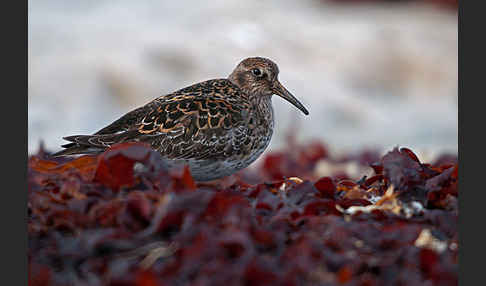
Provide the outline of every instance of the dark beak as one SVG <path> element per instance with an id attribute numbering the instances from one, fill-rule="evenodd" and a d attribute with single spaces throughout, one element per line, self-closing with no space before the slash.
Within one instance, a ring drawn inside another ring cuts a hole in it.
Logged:
<path id="1" fill-rule="evenodd" d="M 277 80 L 274 85 L 273 89 L 274 93 L 283 98 L 292 104 L 299 109 L 306 115 L 310 114 L 309 113 L 305 107 L 300 103 L 298 99 L 293 96 L 281 83 Z"/>

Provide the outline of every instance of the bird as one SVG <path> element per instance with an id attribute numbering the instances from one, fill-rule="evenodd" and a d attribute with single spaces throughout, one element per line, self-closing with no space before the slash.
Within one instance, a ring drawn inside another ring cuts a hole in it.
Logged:
<path id="1" fill-rule="evenodd" d="M 238 64 L 227 78 L 212 79 L 197 83 L 157 98 L 144 105 L 129 112 L 92 135 L 78 135 L 63 137 L 63 139 L 70 142 L 60 147 L 66 148 L 50 156 L 54 157 L 87 154 L 99 154 L 115 144 L 125 142 L 141 142 L 149 144 L 151 148 L 160 153 L 169 168 L 177 166 L 187 165 L 194 180 L 199 182 L 210 181 L 229 176 L 253 163 L 269 145 L 274 129 L 274 112 L 272 104 L 272 96 L 277 95 L 289 102 L 305 114 L 310 114 L 302 103 L 278 81 L 279 68 L 271 59 L 260 57 L 251 57 L 243 60 Z"/>

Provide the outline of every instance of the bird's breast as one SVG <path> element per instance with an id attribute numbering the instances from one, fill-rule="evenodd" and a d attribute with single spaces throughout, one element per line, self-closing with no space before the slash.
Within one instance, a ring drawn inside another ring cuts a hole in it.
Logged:
<path id="1" fill-rule="evenodd" d="M 204 144 L 193 138 L 191 143 L 194 154 L 189 158 L 176 161 L 188 164 L 194 178 L 199 181 L 206 181 L 228 176 L 247 167 L 257 159 L 263 153 L 270 143 L 274 126 L 273 109 L 270 102 L 251 107 L 241 113 L 242 119 L 240 123 L 223 132 L 211 135 L 207 132 L 201 133 L 202 137 L 206 139 L 210 138 L 212 140 L 201 140 Z"/>
<path id="2" fill-rule="evenodd" d="M 274 126 L 274 122 L 273 109 L 270 102 L 266 102 L 257 106 L 256 106 L 250 114 L 246 123 L 245 131 L 240 138 L 235 138 L 236 144 L 240 144 L 242 153 L 241 159 L 244 163 L 245 167 L 249 165 L 257 159 L 264 151 L 268 146 L 272 138 Z"/>

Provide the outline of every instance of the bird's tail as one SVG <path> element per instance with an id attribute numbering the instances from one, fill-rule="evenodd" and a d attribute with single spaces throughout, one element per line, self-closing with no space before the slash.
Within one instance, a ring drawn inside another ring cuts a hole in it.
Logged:
<path id="1" fill-rule="evenodd" d="M 114 134 L 86 135 L 78 135 L 63 137 L 63 139 L 72 142 L 61 146 L 65 149 L 51 155 L 53 157 L 84 154 L 97 154 L 101 153 L 107 149 L 107 148 L 116 143 L 131 141 L 139 134 L 137 130 L 128 131 Z"/>
<path id="2" fill-rule="evenodd" d="M 52 157 L 57 157 L 73 155 L 90 154 L 97 154 L 102 153 L 105 149 L 88 146 L 82 146 L 75 143 L 69 143 L 61 146 L 67 149 L 65 149 L 50 155 Z"/>

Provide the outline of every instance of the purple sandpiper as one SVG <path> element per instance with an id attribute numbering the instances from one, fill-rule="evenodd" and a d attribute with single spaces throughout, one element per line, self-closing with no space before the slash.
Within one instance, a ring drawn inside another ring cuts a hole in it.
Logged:
<path id="1" fill-rule="evenodd" d="M 64 137 L 69 143 L 61 146 L 65 148 L 51 156 L 58 156 L 101 153 L 113 144 L 124 142 L 146 142 L 167 160 L 169 167 L 181 164 L 187 164 L 195 181 L 208 181 L 228 176 L 248 166 L 258 158 L 268 146 L 272 136 L 274 127 L 274 114 L 271 100 L 273 94 L 280 96 L 308 115 L 308 111 L 278 80 L 279 69 L 273 61 L 260 57 L 253 57 L 242 60 L 226 79 L 213 79 L 198 83 L 155 99 L 147 104 L 128 113 L 92 135 L 79 135 Z"/>

